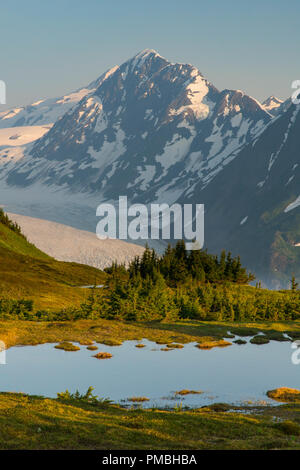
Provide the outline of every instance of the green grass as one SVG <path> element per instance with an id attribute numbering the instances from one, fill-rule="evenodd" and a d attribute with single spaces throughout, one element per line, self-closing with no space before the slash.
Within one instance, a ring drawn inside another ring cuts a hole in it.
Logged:
<path id="1" fill-rule="evenodd" d="M 272 399 L 281 402 L 296 402 L 300 403 L 300 392 L 298 389 L 294 389 L 286 387 L 281 387 L 276 389 L 267 391 L 267 396 Z"/>
<path id="2" fill-rule="evenodd" d="M 96 353 L 93 357 L 94 357 L 100 360 L 110 359 L 112 356 L 113 355 L 107 352 L 100 352 Z"/>
<path id="3" fill-rule="evenodd" d="M 0 449 L 263 449 L 300 448 L 300 405 L 258 408 L 251 414 L 229 412 L 229 405 L 217 404 L 197 410 L 184 411 L 179 404 L 174 411 L 160 410 L 125 409 L 106 400 L 95 400 L 87 395 L 72 394 L 64 391 L 57 400 L 11 393 L 0 393 Z M 228 332 L 242 336 L 255 336 L 262 331 L 268 340 L 284 341 L 283 332 L 288 332 L 292 338 L 300 338 L 300 322 L 260 322 L 249 323 L 185 320 L 169 322 L 131 322 L 99 319 L 57 322 L 40 322 L 13 320 L 0 320 L 0 340 L 4 341 L 7 346 L 48 343 L 61 343 L 55 347 L 71 351 L 80 349 L 71 342 L 89 346 L 88 350 L 97 350 L 94 342 L 117 347 L 127 340 L 140 341 L 144 338 L 169 347 L 163 350 L 182 347 L 186 343 L 195 342 L 200 349 L 231 345 L 223 339 L 233 337 Z M 54 311 L 78 306 L 86 299 L 90 292 L 77 286 L 106 283 L 107 275 L 97 269 L 74 263 L 58 262 L 33 246 L 22 236 L 4 224 L 0 223 L 0 298 L 33 299 L 36 308 Z M 144 402 L 146 397 L 131 397 L 132 402 Z M 191 390 L 180 390 L 178 394 L 201 393 Z M 252 292 L 253 288 L 245 285 L 245 292 Z M 103 357 L 101 351 L 93 357 Z"/>
<path id="4" fill-rule="evenodd" d="M 57 345 L 55 345 L 56 350 L 57 349 L 60 349 L 66 351 L 77 351 L 81 349 L 77 346 L 69 342 L 62 342 Z"/>
<path id="5" fill-rule="evenodd" d="M 247 344 L 247 341 L 240 339 L 236 339 L 238 340 L 234 340 L 233 343 L 240 345 L 243 345 Z"/>
<path id="6" fill-rule="evenodd" d="M 300 407 L 296 405 L 282 406 L 260 410 L 251 415 L 226 411 L 228 407 L 217 407 L 205 408 L 193 411 L 165 411 L 159 410 L 125 409 L 107 402 L 91 403 L 82 399 L 73 399 L 71 395 L 63 394 L 61 399 L 48 399 L 41 397 L 10 393 L 0 393 L 0 449 L 163 449 L 276 449 L 300 449 L 299 427 Z M 275 419 L 280 417 L 280 423 Z"/>
<path id="7" fill-rule="evenodd" d="M 251 337 L 250 343 L 258 345 L 261 345 L 269 343 L 270 341 L 267 337 L 260 335 L 256 336 L 255 335 L 252 339 Z"/>
<path id="8" fill-rule="evenodd" d="M 87 350 L 94 351 L 98 350 L 98 347 L 93 345 L 90 346 L 89 347 L 88 345 Z"/>
<path id="9" fill-rule="evenodd" d="M 158 344 L 186 344 L 190 342 L 195 342 L 204 348 L 221 347 L 231 343 L 223 340 L 228 330 L 232 330 L 231 325 L 234 325 L 235 333 L 245 333 L 245 329 L 249 329 L 252 333 L 262 331 L 271 340 L 277 340 L 274 331 L 281 334 L 285 331 L 294 337 L 299 337 L 300 331 L 300 322 L 257 323 L 249 324 L 208 322 L 183 320 L 170 323 L 153 322 L 145 323 L 118 321 L 99 319 L 95 320 L 85 320 L 54 322 L 43 322 L 12 320 L 0 320 L 0 340 L 4 341 L 7 346 L 49 343 L 70 342 L 88 343 L 95 342 L 111 346 L 121 345 L 123 341 L 130 340 L 140 341 L 145 338 Z"/>
<path id="10" fill-rule="evenodd" d="M 0 298 L 21 299 L 30 299 L 34 301 L 35 309 L 56 310 L 73 306 L 75 307 L 85 300 L 88 294 L 87 290 L 78 288 L 79 286 L 86 285 L 100 284 L 104 282 L 106 278 L 106 274 L 92 267 L 75 263 L 70 263 L 57 261 L 39 250 L 22 236 L 0 223 Z"/>

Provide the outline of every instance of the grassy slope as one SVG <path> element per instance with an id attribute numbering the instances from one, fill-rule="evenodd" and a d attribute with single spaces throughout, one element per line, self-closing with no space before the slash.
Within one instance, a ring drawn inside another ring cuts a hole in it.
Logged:
<path id="1" fill-rule="evenodd" d="M 74 400 L 64 402 L 57 400 L 11 393 L 0 393 L 0 449 L 166 449 L 257 449 L 300 448 L 300 424 L 300 405 L 291 405 L 273 408 L 253 415 L 225 412 L 217 412 L 206 409 L 187 411 L 132 410 L 127 410 L 114 405 L 94 405 Z M 273 416 L 277 416 L 284 420 L 294 420 L 289 424 L 275 423 Z"/>
<path id="2" fill-rule="evenodd" d="M 17 234 L 4 225 L 0 223 L 0 297 L 6 297 L 18 299 L 23 298 L 34 299 L 36 309 L 59 309 L 73 305 L 79 305 L 88 293 L 84 290 L 74 288 L 78 286 L 104 282 L 105 274 L 97 269 L 84 265 L 73 263 L 59 262 L 39 250 L 33 245 L 26 241 L 26 239 Z"/>

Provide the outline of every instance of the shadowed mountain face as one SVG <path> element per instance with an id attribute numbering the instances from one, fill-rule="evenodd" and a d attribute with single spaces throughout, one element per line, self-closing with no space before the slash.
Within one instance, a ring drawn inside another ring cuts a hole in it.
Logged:
<path id="1" fill-rule="evenodd" d="M 8 185 L 28 186 L 38 183 L 54 188 L 63 188 L 67 191 L 94 194 L 103 199 L 117 199 L 120 194 L 126 194 L 129 198 L 140 202 L 157 200 L 163 202 L 173 201 L 188 188 L 192 191 L 195 184 L 207 185 L 222 168 L 235 157 L 237 150 L 250 141 L 272 118 L 258 102 L 239 91 L 224 90 L 220 92 L 202 76 L 198 70 L 191 65 L 171 63 L 152 50 L 146 50 L 112 71 L 88 87 L 93 89 L 56 122 L 48 133 L 24 150 L 24 155 L 15 165 L 3 169 Z"/>
<path id="2" fill-rule="evenodd" d="M 287 284 L 292 275 L 300 276 L 300 159 L 299 155 L 300 141 L 300 108 L 293 105 L 284 114 L 273 121 L 257 139 L 242 150 L 236 159 L 232 162 L 203 190 L 200 183 L 189 200 L 201 200 L 206 206 L 206 239 L 209 250 L 218 251 L 223 247 L 241 255 L 243 262 L 261 278 L 274 287 Z M 183 196 L 183 200 L 187 200 L 188 196 Z"/>

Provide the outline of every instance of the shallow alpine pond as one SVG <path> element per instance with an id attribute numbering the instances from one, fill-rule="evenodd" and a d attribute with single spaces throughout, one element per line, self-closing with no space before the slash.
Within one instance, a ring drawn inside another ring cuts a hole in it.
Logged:
<path id="1" fill-rule="evenodd" d="M 98 349 L 94 351 L 90 350 L 86 346 L 73 343 L 81 348 L 73 352 L 55 348 L 56 344 L 44 344 L 35 346 L 13 347 L 6 351 L 6 364 L 0 365 L 0 390 L 56 397 L 58 392 L 68 391 L 85 393 L 89 386 L 94 386 L 94 394 L 127 405 L 167 407 L 183 406 L 198 407 L 218 402 L 240 405 L 277 404 L 266 397 L 266 391 L 282 386 L 300 388 L 300 365 L 292 364 L 292 355 L 295 350 L 291 346 L 291 342 L 282 342 L 272 341 L 268 344 L 256 345 L 248 343 L 250 338 L 242 338 L 248 342 L 243 345 L 232 344 L 232 346 L 202 350 L 195 347 L 195 343 L 185 344 L 183 348 L 177 348 L 165 351 L 165 346 L 145 340 L 139 341 L 126 341 L 120 346 L 109 346 L 95 343 Z M 103 360 L 92 357 L 99 352 L 109 353 L 113 356 Z M 131 401 L 135 397 L 147 397 L 148 401 Z M 186 390 L 202 393 L 179 394 L 175 392 Z M 135 347 L 142 343 L 145 347 Z"/>

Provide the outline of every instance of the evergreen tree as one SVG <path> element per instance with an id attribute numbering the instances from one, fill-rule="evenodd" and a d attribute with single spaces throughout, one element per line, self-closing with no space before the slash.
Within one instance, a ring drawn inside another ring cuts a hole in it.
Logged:
<path id="1" fill-rule="evenodd" d="M 297 291 L 299 283 L 298 285 L 298 282 L 296 282 L 295 276 L 292 276 L 292 278 L 290 282 L 291 282 L 291 290 L 293 291 Z"/>

